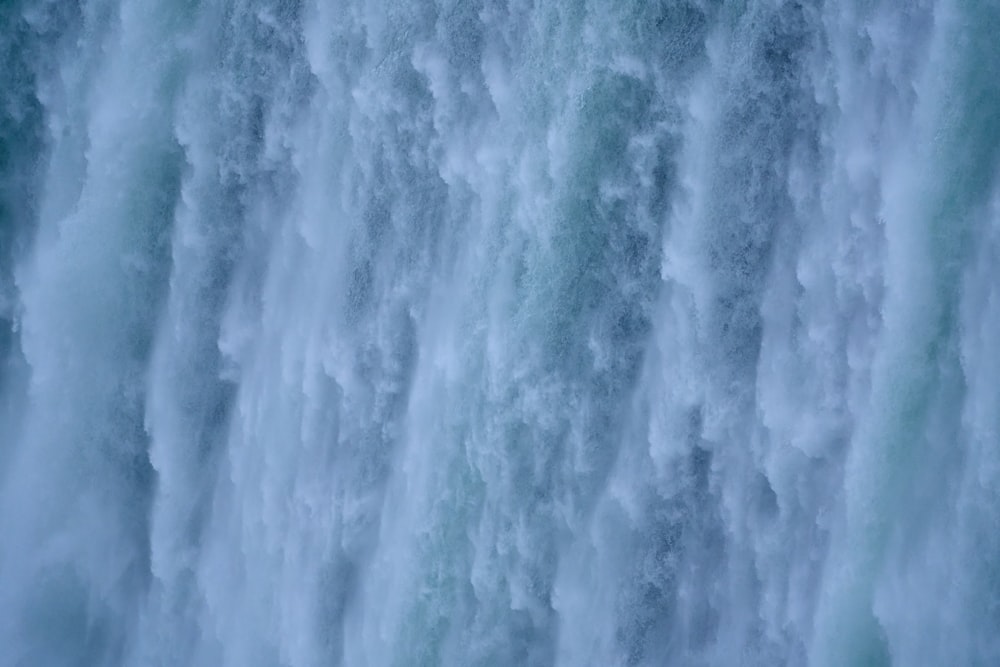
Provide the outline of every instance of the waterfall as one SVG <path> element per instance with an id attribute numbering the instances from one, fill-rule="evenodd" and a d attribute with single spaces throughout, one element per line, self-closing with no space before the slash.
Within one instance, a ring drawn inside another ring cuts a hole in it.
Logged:
<path id="1" fill-rule="evenodd" d="M 0 6 L 0 667 L 639 666 L 935 667 L 1000 665 L 1000 42 L 1000 4 L 985 0 L 553 0 L 8 0 Z"/>

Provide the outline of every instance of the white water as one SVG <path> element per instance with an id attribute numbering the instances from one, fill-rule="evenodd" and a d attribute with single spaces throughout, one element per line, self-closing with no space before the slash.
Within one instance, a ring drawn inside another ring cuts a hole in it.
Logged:
<path id="1" fill-rule="evenodd" d="M 926 666 L 1000 664 L 1000 47 L 1000 6 L 988 0 L 555 2 L 316 0 L 9 0 L 0 14 L 0 666 L 29 666 L 706 665 Z"/>

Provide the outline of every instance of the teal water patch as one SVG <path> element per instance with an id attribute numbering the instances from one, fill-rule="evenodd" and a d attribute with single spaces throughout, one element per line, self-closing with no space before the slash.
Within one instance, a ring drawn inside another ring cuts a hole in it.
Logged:
<path id="1" fill-rule="evenodd" d="M 0 7 L 0 87 L 5 91 L 0 103 L 0 363 L 5 364 L 17 345 L 16 320 L 18 316 L 18 296 L 14 281 L 14 266 L 23 256 L 28 246 L 35 220 L 43 151 L 42 125 L 43 121 L 42 108 L 35 95 L 35 75 L 32 60 L 35 50 L 30 29 L 22 15 L 22 2 L 10 2 Z M 0 392 L 7 374 L 0 372 Z"/>
<path id="2" fill-rule="evenodd" d="M 713 302 L 711 309 L 703 315 L 713 355 L 727 372 L 747 371 L 757 363 L 762 331 L 759 309 L 760 296 L 770 271 L 776 229 L 793 221 L 788 179 L 792 151 L 797 142 L 815 141 L 809 135 L 818 124 L 819 111 L 806 89 L 806 59 L 814 45 L 816 24 L 801 3 L 793 2 L 776 9 L 752 8 L 736 11 L 742 3 L 727 5 L 732 15 L 715 37 L 719 43 L 718 66 L 711 71 L 718 98 L 710 136 L 709 171 L 705 174 L 711 194 L 703 224 L 705 262 L 712 282 Z"/>

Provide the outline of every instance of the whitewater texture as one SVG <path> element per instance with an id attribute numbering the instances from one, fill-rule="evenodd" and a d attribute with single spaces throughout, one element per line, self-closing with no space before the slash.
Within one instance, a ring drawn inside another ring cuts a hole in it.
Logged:
<path id="1" fill-rule="evenodd" d="M 979 0 L 4 0 L 0 5 L 0 667 L 598 667 L 633 666 L 997 667 L 1000 654 L 1000 2 Z"/>

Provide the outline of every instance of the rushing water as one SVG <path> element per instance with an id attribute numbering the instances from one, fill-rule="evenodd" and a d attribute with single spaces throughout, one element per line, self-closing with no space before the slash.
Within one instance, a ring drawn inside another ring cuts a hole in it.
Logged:
<path id="1" fill-rule="evenodd" d="M 994 0 L 271 0 L 3 0 L 0 4 L 0 666 L 5 667 L 725 666 L 916 667 L 1000 666 L 1000 4 Z"/>

